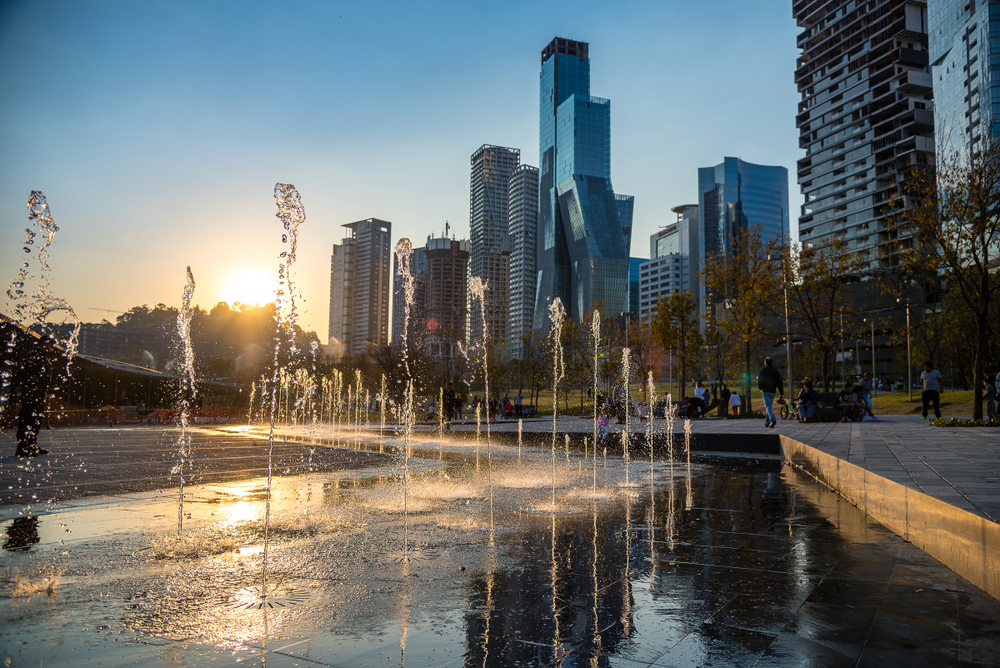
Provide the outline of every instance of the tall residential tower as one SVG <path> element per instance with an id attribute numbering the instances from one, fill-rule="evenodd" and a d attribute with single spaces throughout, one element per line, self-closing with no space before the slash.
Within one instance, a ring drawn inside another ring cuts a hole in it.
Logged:
<path id="1" fill-rule="evenodd" d="M 895 229 L 888 215 L 901 203 L 905 205 L 903 185 L 915 169 L 933 162 L 934 142 L 933 98 L 929 71 L 927 7 L 923 0 L 793 0 L 793 14 L 802 31 L 798 38 L 799 56 L 795 78 L 801 97 L 796 122 L 806 156 L 798 161 L 798 181 L 805 199 L 799 221 L 800 238 L 803 243 L 816 243 L 835 238 L 846 242 L 849 249 L 863 254 L 871 271 L 895 266 L 899 244 L 906 239 L 907 231 Z"/>
<path id="2" fill-rule="evenodd" d="M 510 251 L 508 220 L 509 213 L 508 198 L 509 180 L 520 159 L 520 150 L 512 148 L 484 145 L 471 156 L 470 212 L 471 245 L 470 276 L 478 276 L 487 282 L 485 322 L 493 341 L 501 342 L 506 340 L 508 280 L 508 263 Z M 470 304 L 470 336 L 474 341 L 482 338 L 483 321 L 478 300 Z"/>
<path id="3" fill-rule="evenodd" d="M 389 321 L 390 249 L 391 222 L 370 218 L 342 225 L 350 231 L 340 245 L 334 245 L 331 266 L 331 291 L 329 328 L 330 350 L 334 356 L 363 354 L 373 348 L 388 345 Z"/>
<path id="4" fill-rule="evenodd" d="M 538 168 L 521 164 L 512 174 L 509 184 L 509 229 L 511 244 L 509 268 L 509 287 L 506 352 L 509 358 L 522 360 L 524 353 L 521 335 L 533 327 L 536 284 L 538 204 Z"/>

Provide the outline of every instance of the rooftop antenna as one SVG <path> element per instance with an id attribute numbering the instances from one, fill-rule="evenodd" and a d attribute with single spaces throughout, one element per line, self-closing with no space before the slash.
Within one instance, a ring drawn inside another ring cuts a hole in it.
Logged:
<path id="1" fill-rule="evenodd" d="M 448 220 L 446 218 L 445 231 L 444 236 L 446 239 L 449 238 L 449 228 L 450 228 Z"/>

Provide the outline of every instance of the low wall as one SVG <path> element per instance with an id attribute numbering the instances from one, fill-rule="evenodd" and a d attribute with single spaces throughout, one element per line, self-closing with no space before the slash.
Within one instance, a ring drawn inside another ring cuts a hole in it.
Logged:
<path id="1" fill-rule="evenodd" d="M 995 598 L 1000 600 L 1000 525 L 883 477 L 781 434 L 780 439 L 783 456 L 789 461 L 802 467 L 816 478 L 833 488 L 876 520 L 933 557 Z"/>
<path id="2" fill-rule="evenodd" d="M 781 444 L 777 434 L 691 434 L 691 452 L 715 452 L 781 455 Z M 574 451 L 584 451 L 584 437 L 591 445 L 593 441 L 592 432 L 569 432 L 559 431 L 556 435 L 557 448 L 565 448 L 565 436 L 570 435 L 570 448 Z M 524 432 L 521 437 L 522 445 L 530 447 L 550 447 L 552 443 L 552 432 Z M 629 452 L 649 454 L 649 444 L 647 434 L 633 432 L 629 439 Z M 490 436 L 491 442 L 505 446 L 518 446 L 518 433 L 510 431 L 493 431 Z M 659 431 L 652 435 L 653 453 L 660 454 L 666 451 L 668 443 L 667 434 Z M 685 448 L 685 436 L 682 423 L 678 423 L 680 429 L 672 434 L 672 450 L 676 453 Z M 622 444 L 622 433 L 609 434 L 606 445 L 609 454 L 621 452 Z M 474 431 L 446 431 L 449 440 L 475 441 L 476 435 Z M 481 443 L 486 444 L 486 430 L 484 425 L 479 436 Z"/>

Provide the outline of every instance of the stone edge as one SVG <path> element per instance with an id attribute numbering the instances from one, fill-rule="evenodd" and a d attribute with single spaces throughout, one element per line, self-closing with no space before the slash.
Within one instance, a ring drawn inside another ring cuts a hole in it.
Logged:
<path id="1" fill-rule="evenodd" d="M 1000 525 L 895 482 L 781 434 L 780 438 L 783 457 L 841 494 L 859 508 L 901 537 L 919 548 L 996 599 L 1000 600 Z"/>

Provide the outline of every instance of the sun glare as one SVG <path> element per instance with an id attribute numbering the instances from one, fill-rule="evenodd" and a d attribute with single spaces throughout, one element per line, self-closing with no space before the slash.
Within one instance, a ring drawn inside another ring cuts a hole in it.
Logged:
<path id="1" fill-rule="evenodd" d="M 226 280 L 223 293 L 223 299 L 231 305 L 237 302 L 247 304 L 265 304 L 274 300 L 275 280 L 262 270 L 248 268 L 235 272 Z"/>

